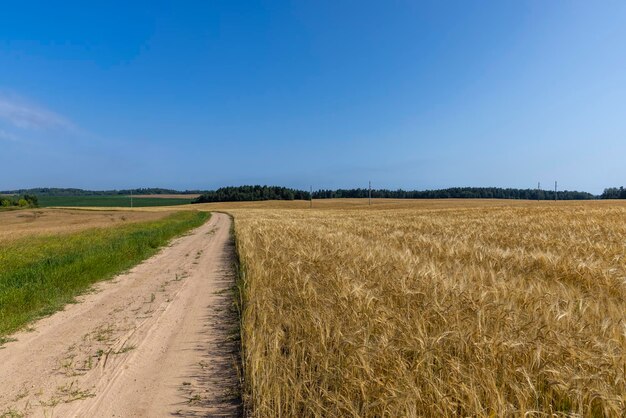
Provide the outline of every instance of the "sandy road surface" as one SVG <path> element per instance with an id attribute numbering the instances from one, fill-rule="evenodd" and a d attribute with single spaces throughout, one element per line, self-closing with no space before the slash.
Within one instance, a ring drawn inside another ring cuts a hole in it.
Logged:
<path id="1" fill-rule="evenodd" d="M 97 285 L 96 291 L 80 298 L 80 303 L 69 305 L 65 310 L 35 323 L 32 330 L 16 334 L 17 341 L 8 343 L 0 352 L 0 413 L 15 412 L 28 416 L 63 417 L 78 416 L 83 417 L 236 416 L 241 412 L 237 395 L 238 379 L 235 369 L 237 341 L 234 337 L 236 318 L 232 311 L 233 259 L 234 248 L 229 234 L 230 220 L 226 215 L 214 213 L 210 221 L 185 236 L 177 239 L 153 257 L 111 281 Z"/>

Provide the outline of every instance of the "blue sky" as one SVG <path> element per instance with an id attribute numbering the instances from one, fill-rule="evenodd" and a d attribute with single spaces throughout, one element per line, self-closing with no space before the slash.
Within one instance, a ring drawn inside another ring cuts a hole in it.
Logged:
<path id="1" fill-rule="evenodd" d="M 370 179 L 374 187 L 420 189 L 465 186 L 535 187 L 539 180 L 548 189 L 556 179 L 562 188 L 601 192 L 604 187 L 626 184 L 626 2 L 400 1 L 253 1 L 91 2 L 67 1 L 61 3 L 24 1 L 4 3 L 0 15 L 0 189 L 53 186 L 98 189 L 137 187 L 204 188 L 243 184 L 272 184 L 303 188 L 364 187 Z"/>

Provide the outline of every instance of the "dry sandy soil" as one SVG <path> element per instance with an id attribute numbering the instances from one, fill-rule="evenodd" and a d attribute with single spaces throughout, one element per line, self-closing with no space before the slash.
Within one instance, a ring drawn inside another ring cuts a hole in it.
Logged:
<path id="1" fill-rule="evenodd" d="M 148 221 L 160 219 L 171 213 L 171 209 L 161 212 L 122 211 L 110 210 L 100 211 L 44 209 L 22 210 L 0 211 L 0 242 L 26 236 L 75 232 L 94 227 L 109 227 L 124 223 Z"/>
<path id="2" fill-rule="evenodd" d="M 12 336 L 18 340 L 6 344 L 0 351 L 0 414 L 10 412 L 31 416 L 80 417 L 235 416 L 242 413 L 238 395 L 237 358 L 237 320 L 232 308 L 234 247 L 230 233 L 231 218 L 223 214 L 214 214 L 209 222 L 176 240 L 153 257 L 111 281 L 98 284 L 93 292 L 79 298 L 79 303 L 66 306 L 65 310 L 34 323 L 31 329 Z"/>

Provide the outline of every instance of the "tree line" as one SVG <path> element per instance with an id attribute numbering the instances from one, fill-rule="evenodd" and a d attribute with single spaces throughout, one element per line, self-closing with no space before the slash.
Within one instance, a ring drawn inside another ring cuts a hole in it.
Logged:
<path id="1" fill-rule="evenodd" d="M 210 191 L 188 190 L 182 191 L 160 188 L 143 188 L 116 190 L 103 190 L 99 191 L 70 188 L 37 188 L 6 191 L 0 191 L 4 195 L 14 195 L 19 197 L 3 197 L 1 202 L 3 206 L 18 206 L 21 198 L 30 206 L 37 206 L 37 196 L 100 196 L 140 194 L 202 194 L 191 202 L 196 203 L 235 201 L 282 200 L 307 200 L 311 197 L 308 191 L 276 186 L 244 185 L 245 186 L 225 187 Z M 421 199 L 456 198 L 499 199 L 553 200 L 556 192 L 548 190 L 487 187 L 455 187 L 446 189 L 426 190 L 400 190 L 377 189 L 371 191 L 372 198 Z M 606 188 L 602 194 L 598 196 L 586 192 L 574 191 L 558 191 L 556 195 L 558 200 L 621 199 L 626 199 L 626 190 L 622 187 Z M 331 190 L 327 189 L 318 190 L 313 192 L 313 199 L 342 198 L 368 198 L 369 190 L 365 188 Z"/>
<path id="2" fill-rule="evenodd" d="M 0 205 L 2 208 L 19 207 L 23 208 L 34 207 L 38 207 L 38 198 L 34 195 L 25 194 L 21 196 L 0 196 Z"/>
<path id="3" fill-rule="evenodd" d="M 622 187 L 616 188 L 617 187 L 610 188 L 606 188 L 600 196 L 601 199 L 626 199 L 626 188 L 625 190 L 623 186 Z"/>
<path id="4" fill-rule="evenodd" d="M 141 195 L 178 194 L 198 194 L 204 192 L 199 190 L 191 190 L 179 191 L 171 189 L 157 188 L 148 188 L 101 190 L 89 190 L 74 188 L 32 188 L 30 189 L 21 189 L 4 191 L 0 191 L 0 194 L 15 195 L 21 195 L 26 194 L 42 196 L 72 196 L 100 196 L 123 195 L 128 195 L 132 194 Z"/>
<path id="5" fill-rule="evenodd" d="M 233 201 L 251 201 L 274 200 L 305 200 L 310 198 L 309 192 L 284 187 L 274 186 L 245 185 L 236 187 L 223 187 L 216 190 L 207 192 L 194 199 L 191 203 L 203 203 Z"/>
<path id="6" fill-rule="evenodd" d="M 371 198 L 422 199 L 460 198 L 487 199 L 514 199 L 537 200 L 553 200 L 556 192 L 537 189 L 523 189 L 507 188 L 485 187 L 456 187 L 444 189 L 419 191 L 418 190 L 408 191 L 400 189 L 396 190 L 379 189 L 371 190 Z M 313 192 L 313 199 L 338 198 L 367 198 L 370 190 L 363 188 L 356 189 L 320 190 Z M 590 193 L 564 190 L 566 191 L 558 191 L 556 196 L 558 200 L 587 200 L 597 198 Z"/>
<path id="7" fill-rule="evenodd" d="M 415 191 L 378 189 L 370 191 L 372 198 L 419 199 L 464 198 L 518 199 L 535 200 L 552 200 L 556 197 L 553 191 L 530 189 L 498 188 L 493 187 L 485 188 L 468 188 L 452 188 L 435 190 Z M 255 185 L 251 186 L 225 187 L 205 193 L 192 201 L 192 203 L 203 203 L 233 201 L 286 200 L 308 200 L 311 196 L 309 192 L 285 187 Z M 343 198 L 367 198 L 370 190 L 363 188 L 354 189 L 322 190 L 314 191 L 312 197 L 316 199 Z M 558 200 L 585 200 L 594 199 L 597 197 L 587 192 L 569 191 L 558 191 L 556 196 Z"/>

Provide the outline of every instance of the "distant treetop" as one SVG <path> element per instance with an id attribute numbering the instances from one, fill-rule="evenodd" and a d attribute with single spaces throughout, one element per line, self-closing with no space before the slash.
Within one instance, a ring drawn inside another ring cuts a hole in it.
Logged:
<path id="1" fill-rule="evenodd" d="M 493 199 L 514 199 L 537 200 L 551 200 L 555 198 L 554 191 L 535 189 L 523 189 L 488 187 L 457 187 L 444 189 L 419 191 L 392 190 L 380 189 L 371 191 L 371 198 L 388 198 L 431 199 L 452 198 Z M 369 189 L 361 188 L 358 189 L 320 190 L 313 193 L 313 198 L 317 199 L 328 198 L 364 198 L 368 197 Z M 557 191 L 557 200 L 584 200 L 595 199 L 595 196 L 587 192 L 571 191 Z"/>
<path id="2" fill-rule="evenodd" d="M 30 189 L 22 189 L 6 191 L 0 191 L 0 194 L 14 195 L 19 194 L 30 194 L 40 196 L 100 196 L 123 195 L 135 194 L 140 195 L 146 195 L 150 194 L 154 195 L 165 194 L 198 194 L 204 191 L 192 190 L 179 191 L 171 189 L 157 188 L 143 188 L 116 190 L 87 190 L 75 188 L 32 188 Z"/>
<path id="3" fill-rule="evenodd" d="M 274 200 L 301 200 L 308 199 L 310 195 L 309 192 L 277 186 L 244 185 L 235 187 L 225 187 L 205 193 L 192 201 L 192 203 L 202 203 L 232 201 L 251 201 Z"/>
<path id="4" fill-rule="evenodd" d="M 497 188 L 493 187 L 483 188 L 468 188 L 452 188 L 436 190 L 414 191 L 377 189 L 371 191 L 372 198 L 421 199 L 458 198 L 475 198 L 543 200 L 552 200 L 555 196 L 553 191 L 530 189 Z M 282 200 L 309 199 L 311 194 L 306 191 L 273 186 L 257 186 L 224 187 L 204 194 L 192 201 L 192 203 L 200 203 L 234 201 Z M 356 189 L 320 190 L 313 192 L 313 199 L 342 198 L 367 198 L 370 190 L 363 188 Z M 570 191 L 558 191 L 557 200 L 583 200 L 596 199 L 594 195 L 586 192 Z"/>
<path id="5" fill-rule="evenodd" d="M 224 187 L 211 191 L 188 190 L 182 191 L 160 188 L 144 188 L 117 190 L 107 190 L 97 191 L 72 188 L 38 188 L 7 191 L 0 191 L 0 194 L 11 195 L 56 196 L 100 196 L 140 194 L 202 194 L 191 203 L 199 203 L 233 201 L 290 200 L 305 200 L 310 198 L 310 193 L 306 191 L 278 186 L 244 185 L 240 186 Z M 421 199 L 455 198 L 496 199 L 552 200 L 556 197 L 553 190 L 525 189 L 487 187 L 456 187 L 447 189 L 429 190 L 395 190 L 381 189 L 371 190 L 372 198 Z M 586 192 L 572 191 L 557 191 L 557 200 L 586 200 L 599 198 L 606 199 L 626 199 L 626 189 L 620 188 L 607 188 L 602 195 L 598 196 Z M 365 188 L 354 188 L 356 189 L 318 190 L 313 192 L 313 199 L 342 198 L 368 198 L 369 190 Z"/>
<path id="6" fill-rule="evenodd" d="M 39 206 L 37 196 L 33 195 L 25 194 L 24 195 L 10 196 L 0 196 L 0 208 L 10 208 L 17 207 L 26 208 L 30 207 L 31 208 Z"/>
<path id="7" fill-rule="evenodd" d="M 610 188 L 606 188 L 602 194 L 600 196 L 601 199 L 626 199 L 626 188 L 625 190 L 623 186 L 622 187 L 616 188 L 617 187 Z"/>

